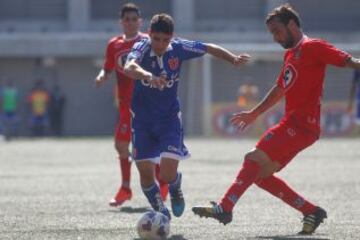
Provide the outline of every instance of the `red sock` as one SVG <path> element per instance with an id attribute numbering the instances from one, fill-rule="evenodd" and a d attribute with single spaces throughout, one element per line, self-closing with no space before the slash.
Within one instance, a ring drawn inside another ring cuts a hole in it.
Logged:
<path id="1" fill-rule="evenodd" d="M 129 158 L 121 158 L 120 161 L 120 166 L 122 177 L 122 186 L 128 188 L 130 188 L 130 184 L 131 168 L 131 161 L 130 163 Z"/>
<path id="2" fill-rule="evenodd" d="M 303 197 L 290 188 L 283 180 L 273 175 L 269 177 L 256 182 L 257 186 L 267 191 L 273 195 L 274 196 L 280 199 L 292 207 L 298 210 L 304 214 L 305 215 L 311 214 L 311 213 L 315 211 L 316 207 L 316 206 L 311 203 L 303 198 Z"/>
<path id="3" fill-rule="evenodd" d="M 232 211 L 233 208 L 237 201 L 251 184 L 255 182 L 257 178 L 260 171 L 260 166 L 255 162 L 248 160 L 245 159 L 244 163 L 235 180 L 221 200 L 220 204 L 224 211 L 228 212 Z"/>
<path id="4" fill-rule="evenodd" d="M 160 165 L 158 164 L 156 164 L 155 171 L 155 175 L 158 182 L 160 186 L 166 184 L 165 182 L 160 179 Z"/>

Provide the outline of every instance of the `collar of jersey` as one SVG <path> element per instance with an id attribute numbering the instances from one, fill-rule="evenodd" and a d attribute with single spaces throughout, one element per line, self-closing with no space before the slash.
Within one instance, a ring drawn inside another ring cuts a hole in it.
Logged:
<path id="1" fill-rule="evenodd" d="M 150 52 L 150 57 L 158 56 L 153 50 L 152 48 Z M 173 50 L 173 48 L 171 44 L 172 43 L 170 43 L 166 50 L 166 52 Z"/>
<path id="2" fill-rule="evenodd" d="M 296 44 L 297 45 L 290 49 L 293 50 L 299 47 L 304 41 L 305 40 L 308 38 L 307 35 L 303 35 L 302 39 Z"/>

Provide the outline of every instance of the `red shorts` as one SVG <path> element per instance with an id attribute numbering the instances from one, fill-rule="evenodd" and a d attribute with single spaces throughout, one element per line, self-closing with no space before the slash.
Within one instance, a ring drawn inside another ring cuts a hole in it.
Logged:
<path id="1" fill-rule="evenodd" d="M 288 122 L 284 122 L 274 126 L 266 131 L 262 136 L 256 145 L 256 147 L 264 152 L 269 156 L 271 160 L 279 162 L 281 164 L 281 168 L 285 167 L 299 152 L 311 145 L 318 139 L 318 135 L 311 132 L 295 126 Z"/>
<path id="2" fill-rule="evenodd" d="M 123 141 L 130 142 L 131 138 L 131 119 L 130 106 L 126 104 L 120 104 L 119 109 L 119 118 L 116 129 L 115 135 L 115 139 L 119 141 Z"/>

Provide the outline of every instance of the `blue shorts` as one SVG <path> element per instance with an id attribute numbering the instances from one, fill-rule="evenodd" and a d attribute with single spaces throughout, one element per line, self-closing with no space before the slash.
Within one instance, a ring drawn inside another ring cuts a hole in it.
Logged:
<path id="1" fill-rule="evenodd" d="M 189 157 L 189 153 L 183 142 L 183 135 L 184 135 L 181 118 L 181 112 L 178 115 L 165 121 L 146 121 L 142 121 L 132 118 L 132 158 L 136 161 L 148 160 L 158 164 L 161 158 L 165 157 L 177 160 L 182 160 Z"/>

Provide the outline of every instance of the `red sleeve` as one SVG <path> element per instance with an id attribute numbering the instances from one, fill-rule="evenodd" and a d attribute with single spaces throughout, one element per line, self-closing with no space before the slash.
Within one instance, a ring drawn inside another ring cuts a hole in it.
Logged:
<path id="1" fill-rule="evenodd" d="M 105 60 L 103 67 L 103 69 L 110 71 L 112 71 L 115 67 L 114 49 L 114 44 L 115 38 L 114 38 L 109 41 L 109 42 L 106 49 Z"/>
<path id="2" fill-rule="evenodd" d="M 285 87 L 283 83 L 284 74 L 284 70 L 286 59 L 289 53 L 289 51 L 286 51 L 283 58 L 283 65 L 276 81 L 277 84 L 280 88 L 285 89 Z"/>
<path id="3" fill-rule="evenodd" d="M 334 65 L 340 67 L 344 67 L 347 61 L 351 56 L 350 54 L 337 48 L 329 43 L 323 40 L 314 40 L 311 45 L 311 49 L 314 55 L 314 57 L 324 64 L 329 64 Z"/>

